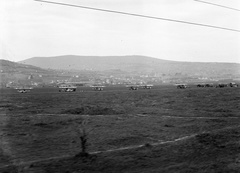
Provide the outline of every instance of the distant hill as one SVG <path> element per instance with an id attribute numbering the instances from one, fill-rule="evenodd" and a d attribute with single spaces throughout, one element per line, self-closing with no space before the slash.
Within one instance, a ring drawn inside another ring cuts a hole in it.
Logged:
<path id="1" fill-rule="evenodd" d="M 234 63 L 214 63 L 192 62 L 183 62 L 171 61 L 154 58 L 143 56 L 83 56 L 67 55 L 62 56 L 48 57 L 36 57 L 20 61 L 20 63 L 32 65 L 47 69 L 50 68 L 50 69 L 79 70 L 92 70 L 96 71 L 119 70 L 129 72 L 154 73 L 164 74 L 179 75 L 204 76 L 218 76 L 222 76 L 226 75 L 231 76 L 235 76 L 240 74 L 240 64 Z"/>
<path id="2" fill-rule="evenodd" d="M 43 69 L 42 68 L 31 65 L 18 63 L 6 60 L 4 60 L 0 59 L 0 67 L 1 73 L 10 73 L 8 74 L 18 73 L 27 74 L 27 75 L 35 73 L 49 73 L 49 70 Z"/>
<path id="3" fill-rule="evenodd" d="M 18 85 L 20 84 L 25 85 L 29 85 L 32 83 L 37 82 L 41 83 L 45 80 L 42 79 L 45 77 L 54 76 L 55 74 L 56 73 L 52 70 L 48 70 L 37 67 L 31 65 L 27 65 L 19 63 L 17 63 L 1 59 L 0 62 L 0 84 L 1 86 L 5 86 L 7 84 Z"/>
<path id="4" fill-rule="evenodd" d="M 59 69 L 72 70 L 70 69 L 81 70 L 89 70 L 102 71 L 114 69 L 129 70 L 137 70 L 146 66 L 151 66 L 157 63 L 165 63 L 169 62 L 169 61 L 152 58 L 148 57 L 140 56 L 82 56 L 68 55 L 64 55 L 66 56 L 46 57 L 36 57 L 32 58 L 22 61 L 19 63 L 34 65 L 42 68 Z"/>

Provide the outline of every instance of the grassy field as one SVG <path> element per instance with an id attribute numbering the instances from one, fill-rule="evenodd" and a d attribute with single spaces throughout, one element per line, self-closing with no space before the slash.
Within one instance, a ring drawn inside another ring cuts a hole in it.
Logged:
<path id="1" fill-rule="evenodd" d="M 240 172 L 240 88 L 198 88 L 194 87 L 181 90 L 171 86 L 159 86 L 149 90 L 143 90 L 131 91 L 126 88 L 107 88 L 103 91 L 93 91 L 88 88 L 78 88 L 77 92 L 69 93 L 60 93 L 57 88 L 47 88 L 35 89 L 28 93 L 19 93 L 11 89 L 2 89 L 0 101 L 0 172 L 130 172 Z M 86 128 L 90 131 L 88 135 L 88 152 L 93 154 L 87 157 L 76 157 L 80 150 L 79 136 L 76 129 L 77 124 L 81 124 L 84 119 L 88 122 Z"/>

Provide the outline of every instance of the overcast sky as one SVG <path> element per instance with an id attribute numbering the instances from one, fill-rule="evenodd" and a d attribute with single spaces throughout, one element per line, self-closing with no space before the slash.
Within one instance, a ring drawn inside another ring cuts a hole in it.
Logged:
<path id="1" fill-rule="evenodd" d="M 0 59 L 5 59 L 13 61 L 18 61 L 37 56 L 82 55 L 95 55 L 99 56 L 116 55 L 143 55 L 167 60 L 186 61 L 209 62 L 235 62 L 240 63 L 240 33 L 229 31 L 171 22 L 110 13 L 37 2 L 32 0 L 0 0 Z M 191 0 L 48 0 L 50 1 L 59 2 L 126 12 L 165 18 L 173 19 L 218 26 L 240 30 L 240 11 L 236 11 L 202 3 Z M 240 0 L 206 0 L 206 1 L 240 9 Z"/>

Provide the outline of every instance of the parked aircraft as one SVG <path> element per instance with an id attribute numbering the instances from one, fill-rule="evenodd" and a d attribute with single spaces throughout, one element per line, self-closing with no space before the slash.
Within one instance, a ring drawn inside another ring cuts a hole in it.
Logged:
<path id="1" fill-rule="evenodd" d="M 146 89 L 150 89 L 154 86 L 150 84 L 146 85 L 141 85 L 141 88 Z"/>
<path id="2" fill-rule="evenodd" d="M 18 90 L 16 91 L 20 93 L 25 93 L 29 92 L 34 88 L 30 87 L 18 87 L 14 89 Z"/>
<path id="3" fill-rule="evenodd" d="M 231 87 L 238 87 L 238 84 L 234 83 L 236 82 L 232 82 L 228 85 Z"/>
<path id="4" fill-rule="evenodd" d="M 224 83 L 219 83 L 221 84 L 217 84 L 216 87 L 217 88 L 221 88 L 228 87 L 228 84 Z"/>
<path id="5" fill-rule="evenodd" d="M 176 85 L 178 89 L 186 89 L 188 86 L 185 84 L 174 84 Z"/>
<path id="6" fill-rule="evenodd" d="M 129 90 L 138 90 L 139 86 L 140 85 L 126 85 L 127 88 L 129 88 Z"/>
<path id="7" fill-rule="evenodd" d="M 98 91 L 102 91 L 105 86 L 89 86 L 92 87 L 93 90 Z"/>
<path id="8" fill-rule="evenodd" d="M 69 84 L 62 84 L 57 88 L 59 88 L 59 92 L 75 92 L 77 87 Z"/>
<path id="9" fill-rule="evenodd" d="M 201 83 L 196 85 L 198 86 L 196 87 L 213 87 L 213 85 L 214 84 L 210 83 L 205 84 Z"/>
<path id="10" fill-rule="evenodd" d="M 205 84 L 204 84 L 200 83 L 202 84 L 197 84 L 197 87 L 205 87 Z"/>
<path id="11" fill-rule="evenodd" d="M 211 83 L 207 83 L 209 84 L 205 84 L 205 87 L 211 87 L 215 86 Z"/>

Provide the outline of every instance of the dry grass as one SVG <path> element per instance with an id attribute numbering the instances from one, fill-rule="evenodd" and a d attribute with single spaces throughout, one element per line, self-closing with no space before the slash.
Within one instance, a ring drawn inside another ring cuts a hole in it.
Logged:
<path id="1" fill-rule="evenodd" d="M 29 93 L 23 94 L 8 90 L 2 91 L 0 102 L 0 113 L 4 123 L 0 123 L 1 135 L 0 166 L 8 164 L 15 164 L 54 157 L 73 156 L 80 152 L 77 133 L 73 130 L 74 124 L 81 123 L 85 118 L 89 120 L 88 126 L 92 131 L 89 135 L 89 152 L 100 151 L 138 145 L 146 145 L 142 148 L 96 155 L 84 160 L 74 158 L 58 159 L 37 163 L 27 168 L 22 172 L 35 171 L 51 172 L 54 168 L 60 172 L 85 170 L 85 172 L 156 172 L 195 171 L 200 173 L 200 167 L 204 170 L 215 170 L 234 171 L 237 167 L 234 160 L 237 153 L 230 157 L 231 152 L 238 149 L 239 132 L 237 127 L 240 122 L 239 112 L 240 108 L 239 102 L 240 96 L 240 88 L 225 88 L 221 89 L 211 88 L 194 88 L 183 90 L 179 90 L 171 87 L 160 87 L 153 90 L 146 90 L 130 91 L 123 88 L 117 88 L 106 90 L 102 92 L 94 92 L 90 91 L 71 93 L 60 93 L 54 90 L 43 89 L 34 90 Z M 193 139 L 157 147 L 150 144 L 159 141 L 171 140 L 193 134 L 202 134 Z M 216 131 L 227 127 L 236 127 L 236 130 Z M 221 164 L 218 160 L 226 154 L 225 164 Z M 204 158 L 198 166 L 200 156 Z M 10 172 L 16 170 L 13 165 Z M 206 153 L 206 159 L 201 153 Z M 84 163 L 79 168 L 79 162 Z M 7 142 L 7 147 L 2 144 Z M 215 161 L 212 154 L 216 155 Z M 12 151 L 7 154 L 7 150 Z M 215 154 L 220 150 L 220 154 Z M 205 164 L 209 163 L 210 167 Z"/>

